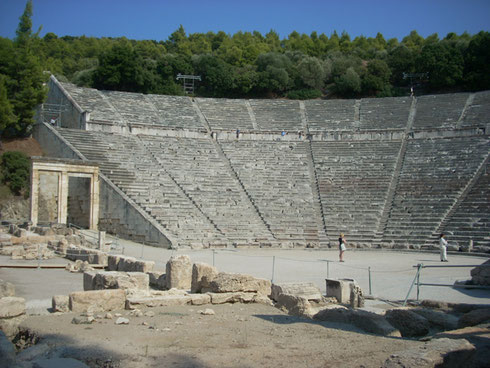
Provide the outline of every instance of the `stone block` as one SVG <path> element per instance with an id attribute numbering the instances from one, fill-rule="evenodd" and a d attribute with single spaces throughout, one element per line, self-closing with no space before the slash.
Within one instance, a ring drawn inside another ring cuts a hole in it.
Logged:
<path id="1" fill-rule="evenodd" d="M 0 298 L 12 296 L 15 296 L 15 286 L 11 283 L 6 281 L 0 280 Z"/>
<path id="2" fill-rule="evenodd" d="M 163 272 L 153 271 L 147 273 L 149 276 L 149 282 L 150 286 L 156 289 L 161 290 L 166 290 L 167 285 L 166 282 L 166 274 Z"/>
<path id="3" fill-rule="evenodd" d="M 245 303 L 254 302 L 254 301 L 258 294 L 251 292 L 235 292 L 213 293 L 208 293 L 211 299 L 211 304 L 237 303 Z"/>
<path id="4" fill-rule="evenodd" d="M 305 298 L 309 301 L 321 302 L 323 298 L 321 292 L 313 283 L 305 282 L 303 283 L 279 283 L 272 284 L 271 293 L 271 298 L 277 302 L 279 295 L 283 294 L 287 294 Z"/>
<path id="5" fill-rule="evenodd" d="M 218 271 L 216 267 L 209 265 L 205 263 L 194 263 L 192 267 L 192 271 L 191 292 L 193 293 L 197 293 L 201 292 L 202 286 L 202 280 L 204 276 L 206 276 L 206 280 L 211 281 L 215 278 L 218 273 Z"/>
<path id="6" fill-rule="evenodd" d="M 351 308 L 360 308 L 364 307 L 364 297 L 362 291 L 360 287 L 357 283 L 354 282 L 350 284 L 351 291 L 350 289 L 350 304 Z"/>
<path id="7" fill-rule="evenodd" d="M 66 295 L 56 295 L 52 297 L 52 310 L 55 312 L 69 312 L 70 308 L 69 307 L 69 297 Z"/>
<path id="8" fill-rule="evenodd" d="M 190 294 L 191 300 L 191 304 L 194 305 L 199 305 L 210 304 L 211 302 L 211 296 L 207 294 Z"/>
<path id="9" fill-rule="evenodd" d="M 458 327 L 460 328 L 472 326 L 475 326 L 482 323 L 490 322 L 490 308 L 482 308 L 480 309 L 476 309 L 464 314 L 458 321 Z"/>
<path id="10" fill-rule="evenodd" d="M 162 296 L 140 297 L 128 297 L 126 303 L 126 309 L 133 309 L 139 306 L 153 307 L 170 306 L 174 306 L 185 305 L 190 303 L 192 299 L 189 295 L 160 295 Z"/>
<path id="11" fill-rule="evenodd" d="M 426 308 L 417 308 L 412 310 L 413 312 L 418 314 L 427 319 L 430 325 L 444 330 L 452 330 L 457 328 L 458 320 L 456 316 L 446 313 L 443 311 L 434 310 Z"/>
<path id="12" fill-rule="evenodd" d="M 277 302 L 276 307 L 286 310 L 288 314 L 298 316 L 312 316 L 312 310 L 311 305 L 307 298 L 305 297 L 282 293 L 277 296 Z"/>
<path id="13" fill-rule="evenodd" d="M 115 255 L 108 255 L 108 270 L 111 271 L 116 271 L 118 270 L 118 266 L 121 258 L 121 256 Z"/>
<path id="14" fill-rule="evenodd" d="M 190 290 L 192 281 L 192 267 L 190 259 L 187 255 L 182 255 L 176 256 L 170 258 L 166 265 L 166 274 L 167 288 L 169 289 L 174 288 L 186 290 Z"/>
<path id="15" fill-rule="evenodd" d="M 95 271 L 85 271 L 83 275 L 83 285 L 84 291 L 95 290 L 95 279 L 97 272 Z"/>
<path id="16" fill-rule="evenodd" d="M 9 318 L 14 317 L 25 314 L 26 306 L 25 299 L 18 297 L 5 297 L 0 299 L 0 318 Z"/>
<path id="17" fill-rule="evenodd" d="M 406 309 L 392 309 L 387 311 L 385 316 L 389 323 L 399 330 L 403 338 L 404 337 L 415 337 L 424 336 L 429 333 L 430 325 L 428 320 L 420 315 L 413 312 L 413 311 Z"/>
<path id="18" fill-rule="evenodd" d="M 113 290 L 98 290 L 79 292 L 74 292 L 69 295 L 69 306 L 71 311 L 76 313 L 87 312 L 101 312 L 122 309 L 125 307 L 126 294 L 124 290 L 120 289 L 115 289 Z"/>
<path id="19" fill-rule="evenodd" d="M 326 297 L 335 297 L 339 303 L 345 304 L 350 303 L 351 288 L 351 284 L 355 283 L 353 279 L 326 279 Z"/>
<path id="20" fill-rule="evenodd" d="M 95 274 L 93 285 L 94 290 L 113 289 L 122 289 L 131 294 L 137 293 L 148 294 L 149 292 L 149 278 L 148 274 L 137 272 L 102 271 Z"/>
<path id="21" fill-rule="evenodd" d="M 236 292 L 253 292 L 267 296 L 271 294 L 271 284 L 270 280 L 255 278 L 251 275 L 219 272 L 210 283 L 205 275 L 202 280 L 207 286 L 202 288 L 203 292 L 221 293 Z"/>
<path id="22" fill-rule="evenodd" d="M 19 316 L 5 319 L 0 318 L 0 331 L 3 331 L 8 338 L 12 339 L 18 334 L 19 330 L 19 325 L 27 318 L 25 314 Z"/>

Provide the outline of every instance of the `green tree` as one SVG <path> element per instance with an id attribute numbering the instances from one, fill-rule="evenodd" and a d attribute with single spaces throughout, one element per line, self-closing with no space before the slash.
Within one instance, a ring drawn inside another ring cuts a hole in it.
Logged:
<path id="1" fill-rule="evenodd" d="M 258 86 L 261 91 L 268 93 L 282 94 L 292 86 L 293 80 L 290 76 L 292 72 L 293 66 L 291 60 L 286 55 L 278 53 L 271 53 L 260 54 L 256 61 L 257 69 L 259 76 L 259 82 Z"/>
<path id="2" fill-rule="evenodd" d="M 334 79 L 336 93 L 343 97 L 353 97 L 358 94 L 361 90 L 361 79 L 357 72 L 355 71 L 353 67 L 349 67 L 344 74 Z"/>
<path id="3" fill-rule="evenodd" d="M 390 80 L 391 72 L 386 62 L 382 60 L 375 60 L 370 60 L 367 66 L 367 70 L 362 80 L 362 89 L 364 94 L 369 95 L 375 95 L 383 90 L 389 89 L 390 85 L 389 80 Z"/>
<path id="4" fill-rule="evenodd" d="M 482 31 L 475 35 L 470 42 L 465 55 L 464 75 L 466 87 L 472 90 L 479 90 L 490 89 L 490 33 Z"/>
<path id="5" fill-rule="evenodd" d="M 233 89 L 233 70 L 231 66 L 220 59 L 210 54 L 203 55 L 196 55 L 193 59 L 194 69 L 197 74 L 201 75 L 202 79 L 200 86 L 199 91 L 206 96 L 223 97 Z"/>
<path id="6" fill-rule="evenodd" d="M 0 135 L 4 131 L 6 127 L 11 125 L 15 123 L 16 117 L 13 112 L 13 108 L 7 96 L 7 89 L 5 85 L 5 78 L 0 74 Z"/>
<path id="7" fill-rule="evenodd" d="M 47 78 L 43 73 L 41 63 L 38 57 L 33 51 L 31 47 L 34 39 L 38 35 L 32 33 L 32 24 L 31 20 L 32 12 L 32 0 L 27 2 L 24 12 L 20 18 L 20 22 L 16 32 L 16 37 L 14 40 L 13 59 L 8 74 L 10 78 L 7 82 L 7 95 L 11 102 L 16 120 L 4 128 L 3 135 L 12 136 L 22 136 L 30 133 L 30 130 L 34 121 L 34 110 L 37 105 L 43 102 L 46 92 L 43 85 Z"/>
<path id="8" fill-rule="evenodd" d="M 320 89 L 324 87 L 326 75 L 326 71 L 322 62 L 318 58 L 314 57 L 304 57 L 299 63 L 297 67 L 298 73 L 300 77 L 302 82 L 308 87 L 315 89 Z"/>
<path id="9" fill-rule="evenodd" d="M 6 184 L 14 194 L 20 195 L 21 193 L 28 193 L 30 173 L 30 160 L 23 152 L 10 151 L 12 152 L 6 152 L 0 157 L 1 166 L 2 182 Z"/>

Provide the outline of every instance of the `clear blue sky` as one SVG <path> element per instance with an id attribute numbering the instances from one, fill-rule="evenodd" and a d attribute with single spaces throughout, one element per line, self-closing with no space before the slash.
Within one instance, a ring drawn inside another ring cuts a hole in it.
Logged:
<path id="1" fill-rule="evenodd" d="M 360 35 L 373 37 L 380 31 L 387 39 L 395 37 L 400 40 L 415 29 L 424 37 L 437 32 L 442 39 L 449 31 L 459 34 L 465 31 L 474 34 L 482 30 L 490 31 L 490 0 L 290 0 L 94 0 L 33 0 L 33 30 L 35 31 L 42 25 L 41 37 L 50 31 L 59 36 L 69 35 L 73 36 L 118 37 L 124 36 L 131 39 L 167 40 L 169 35 L 182 24 L 187 33 L 224 31 L 230 35 L 239 31 L 259 31 L 264 35 L 273 28 L 283 39 L 293 31 L 309 34 L 313 31 L 330 35 L 335 29 L 340 33 L 345 30 L 350 34 L 352 39 Z M 0 0 L 0 36 L 13 38 L 27 0 Z"/>

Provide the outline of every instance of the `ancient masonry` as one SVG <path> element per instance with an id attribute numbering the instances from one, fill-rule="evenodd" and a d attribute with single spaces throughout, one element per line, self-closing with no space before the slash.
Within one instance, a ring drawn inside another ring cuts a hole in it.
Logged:
<path id="1" fill-rule="evenodd" d="M 34 135 L 51 157 L 98 163 L 100 171 L 99 229 L 130 239 L 163 247 L 335 247 L 339 232 L 344 232 L 351 245 L 358 247 L 419 248 L 434 245 L 440 232 L 445 232 L 455 249 L 485 251 L 490 248 L 490 141 L 490 91 L 429 96 L 351 100 L 311 100 L 305 101 L 212 99 L 138 94 L 90 89 L 62 83 L 51 77 L 48 103 L 63 104 L 63 113 L 55 127 L 41 108 Z M 82 212 L 84 207 L 75 203 L 69 206 L 67 215 L 75 224 L 80 223 L 75 208 Z"/>

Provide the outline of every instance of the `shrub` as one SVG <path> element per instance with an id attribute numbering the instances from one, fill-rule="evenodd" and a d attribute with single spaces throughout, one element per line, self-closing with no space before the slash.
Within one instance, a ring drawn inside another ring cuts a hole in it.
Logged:
<path id="1" fill-rule="evenodd" d="M 28 156 L 21 152 L 11 151 L 13 152 L 5 152 L 1 157 L 1 166 L 2 180 L 10 189 L 16 195 L 24 194 L 28 193 L 30 177 L 30 161 Z"/>

